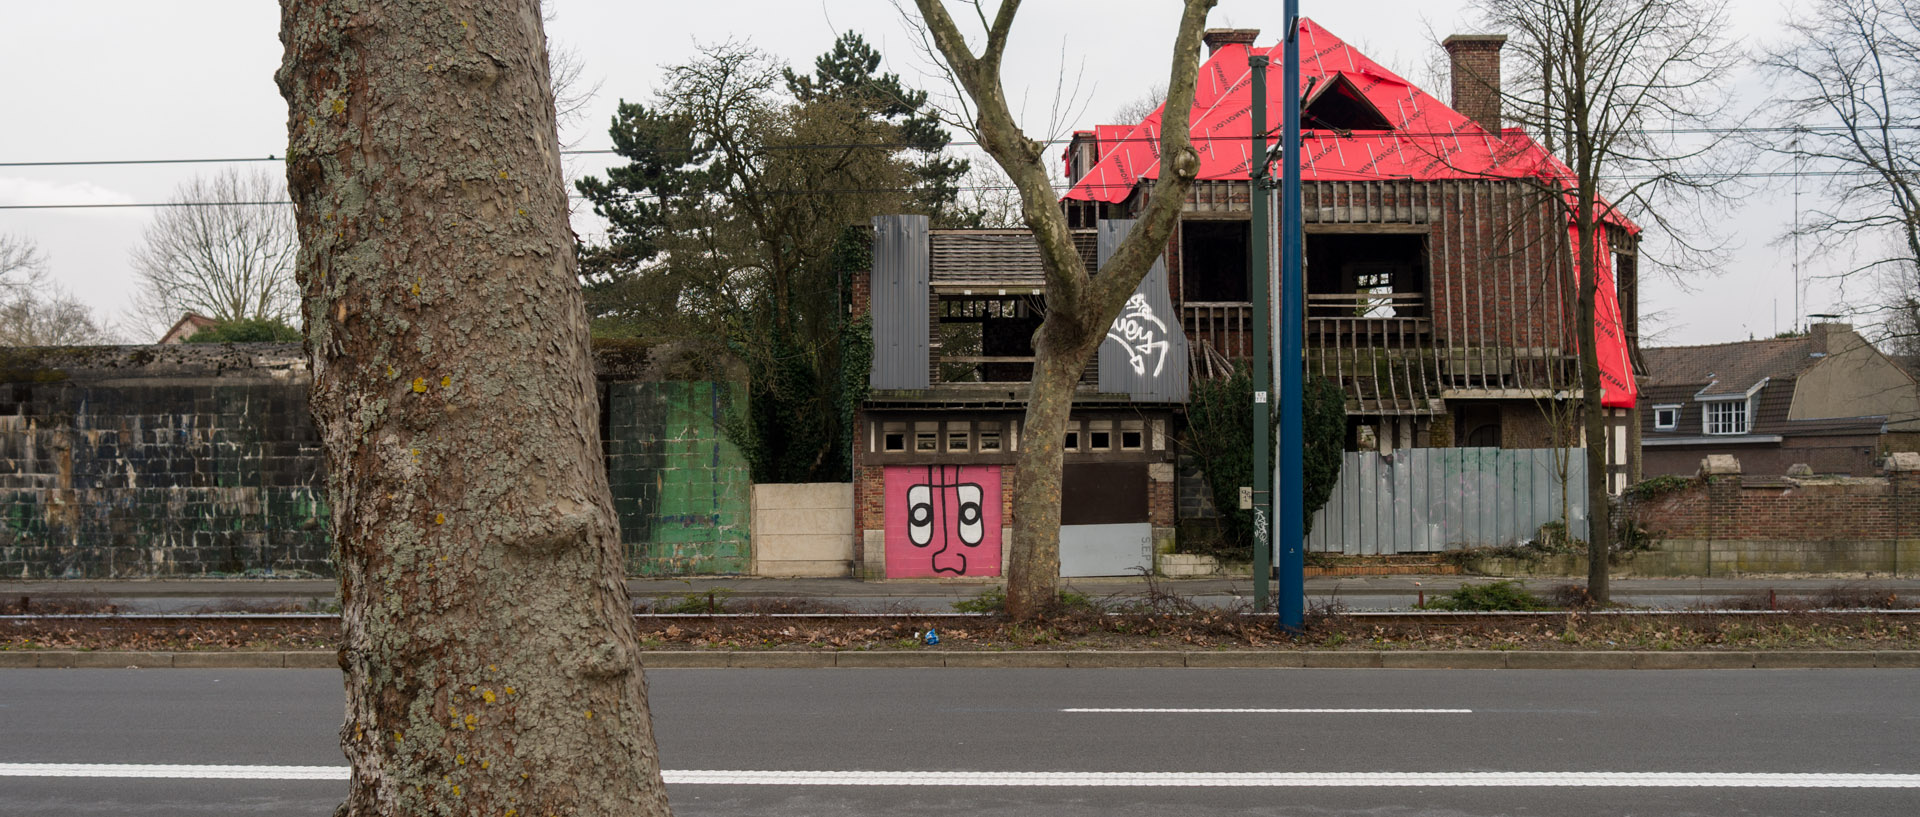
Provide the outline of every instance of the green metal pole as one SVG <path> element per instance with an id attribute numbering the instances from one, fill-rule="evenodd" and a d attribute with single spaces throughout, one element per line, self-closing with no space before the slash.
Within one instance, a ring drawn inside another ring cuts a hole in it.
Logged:
<path id="1" fill-rule="evenodd" d="M 1271 482 L 1273 470 L 1270 466 L 1270 400 L 1272 369 L 1269 359 L 1269 282 L 1271 271 L 1269 253 L 1270 230 L 1269 199 L 1271 180 L 1267 171 L 1266 76 L 1270 59 L 1266 55 L 1249 56 L 1252 85 L 1252 164 L 1250 169 L 1251 241 L 1251 303 L 1253 314 L 1253 355 L 1252 370 L 1254 394 L 1252 427 L 1253 465 L 1252 510 L 1254 517 L 1253 567 L 1255 611 L 1264 614 L 1270 602 L 1271 569 L 1273 549 L 1270 533 Z"/>

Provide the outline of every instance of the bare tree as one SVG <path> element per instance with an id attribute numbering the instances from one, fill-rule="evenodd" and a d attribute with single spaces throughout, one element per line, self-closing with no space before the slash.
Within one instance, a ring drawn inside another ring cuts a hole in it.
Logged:
<path id="1" fill-rule="evenodd" d="M 52 280 L 44 256 L 29 238 L 0 234 L 0 346 L 54 346 L 111 343 L 112 331 L 100 324 L 88 306 Z"/>
<path id="2" fill-rule="evenodd" d="M 1796 231 L 1830 256 L 1849 258 L 1850 265 L 1834 274 L 1869 278 L 1880 298 L 1859 311 L 1881 322 L 1883 335 L 1896 346 L 1920 347 L 1915 310 L 1920 297 L 1920 159 L 1920 135 L 1912 127 L 1920 117 L 1920 0 L 1822 0 L 1796 9 L 1788 27 L 1793 36 L 1763 52 L 1762 66 L 1776 82 L 1775 126 L 1785 131 L 1767 134 L 1766 147 L 1787 161 L 1796 174 L 1806 173 L 1821 179 L 1824 203 L 1799 220 Z"/>
<path id="3" fill-rule="evenodd" d="M 1607 423 L 1595 337 L 1598 284 L 1608 203 L 1662 230 L 1680 253 L 1709 253 L 1716 248 L 1696 237 L 1712 234 L 1660 207 L 1664 201 L 1712 192 L 1725 177 L 1703 166 L 1721 142 L 1675 133 L 1695 124 L 1718 124 L 1728 107 L 1721 88 L 1738 56 L 1722 34 L 1728 27 L 1726 0 L 1473 0 L 1472 6 L 1491 29 L 1508 33 L 1512 82 L 1502 83 L 1505 113 L 1539 138 L 1569 168 L 1563 197 L 1572 225 L 1572 254 L 1578 279 L 1575 304 L 1590 516 L 1588 592 L 1599 602 L 1608 600 L 1608 559 L 1613 537 L 1609 513 Z"/>
<path id="4" fill-rule="evenodd" d="M 1187 0 L 1174 40 L 1160 147 L 1161 171 L 1137 225 L 1095 276 L 1088 274 L 1073 243 L 1044 162 L 1046 147 L 1023 134 L 1008 105 L 1000 74 L 1002 60 L 1020 0 L 1003 0 L 990 19 L 980 0 L 965 3 L 984 30 L 985 41 L 977 55 L 941 0 L 915 0 L 926 29 L 972 108 L 972 130 L 984 148 L 1006 172 L 1021 196 L 1023 220 L 1036 238 L 1046 272 L 1046 315 L 1034 338 L 1034 369 L 1015 469 L 1013 540 L 1007 566 L 1007 611 L 1016 618 L 1031 618 L 1057 603 L 1063 440 L 1075 385 L 1123 305 L 1163 250 L 1200 165 L 1188 133 L 1202 28 L 1215 0 Z"/>
<path id="5" fill-rule="evenodd" d="M 335 561 L 340 573 L 347 720 L 340 735 L 352 771 L 344 815 L 668 814 L 601 449 L 587 327 L 576 271 L 538 0 L 465 0 L 369 5 L 355 0 L 283 0 L 281 36 L 286 52 L 276 79 L 289 108 L 288 180 L 301 244 L 297 268 L 313 375 L 311 403 L 325 453 Z"/>
<path id="6" fill-rule="evenodd" d="M 298 298 L 292 274 L 297 246 L 292 209 L 285 204 L 284 182 L 261 170 L 248 173 L 229 169 L 208 177 L 197 177 L 177 188 L 167 207 L 160 209 L 131 256 L 139 281 L 130 319 L 155 336 L 190 311 L 218 320 L 273 320 L 287 322 L 295 320 Z"/>
<path id="7" fill-rule="evenodd" d="M 1116 124 L 1136 124 L 1143 121 L 1163 104 L 1167 97 L 1167 89 L 1163 86 L 1153 86 L 1116 109 L 1112 116 L 1112 122 Z"/>

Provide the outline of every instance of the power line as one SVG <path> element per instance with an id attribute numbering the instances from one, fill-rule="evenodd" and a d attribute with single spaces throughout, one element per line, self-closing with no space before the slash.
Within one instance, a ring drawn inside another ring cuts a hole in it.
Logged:
<path id="1" fill-rule="evenodd" d="M 243 206 L 280 206 L 294 204 L 289 200 L 226 202 L 219 201 L 46 204 L 0 204 L 0 210 L 39 210 Z M 1687 178 L 1705 180 L 1867 177 L 1881 175 L 1876 171 L 1856 170 L 1851 171 L 1754 171 L 1719 173 L 1687 174 Z M 770 196 L 824 195 L 909 195 L 926 191 L 914 188 L 814 188 L 810 189 L 768 190 L 749 195 Z M 1404 176 L 1352 174 L 1352 178 L 1333 178 L 1318 180 L 1327 182 L 1404 181 L 1520 181 L 1533 177 L 1463 177 L 1456 179 L 1422 180 Z M 1138 183 L 1072 184 L 1055 182 L 1052 186 L 1054 190 L 1089 189 L 1130 189 Z M 961 185 L 948 188 L 958 192 L 1002 192 L 1019 190 L 1015 185 Z M 1601 176 L 1606 181 L 1651 181 L 1662 177 L 1653 175 Z M 655 195 L 627 195 L 622 198 L 631 201 L 658 201 L 663 197 Z M 569 194 L 569 200 L 586 201 L 585 195 Z M 744 195 L 744 191 L 737 191 L 732 195 Z"/>
<path id="2" fill-rule="evenodd" d="M 0 162 L 6 168 L 283 162 L 286 157 L 270 154 L 261 157 L 71 160 L 51 161 Z M 1846 134 L 1855 128 L 1836 126 L 1796 126 L 1701 128 L 1657 128 L 1621 130 L 1621 134 L 1654 135 Z M 1307 134 L 1330 133 L 1341 139 L 1403 139 L 1472 137 L 1471 131 L 1342 131 L 1323 129 L 1307 129 Z M 901 142 L 862 142 L 858 143 L 802 143 L 760 146 L 757 150 L 768 152 L 826 149 L 840 150 L 857 149 L 920 150 L 923 146 Z M 1158 143 L 1161 138 L 1154 136 L 1098 140 L 1103 145 L 1134 143 Z M 561 151 L 561 155 L 599 155 L 620 154 L 616 149 L 570 149 Z M 1196 143 L 1213 141 L 1246 142 L 1249 136 L 1199 136 L 1190 137 Z M 638 148 L 635 153 L 692 153 L 694 148 Z M 1920 131 L 1920 124 L 1867 128 L 1873 130 Z M 948 147 L 979 147 L 980 143 L 972 141 L 951 141 Z M 1073 139 L 1048 139 L 1040 142 L 1047 145 L 1069 145 Z"/>

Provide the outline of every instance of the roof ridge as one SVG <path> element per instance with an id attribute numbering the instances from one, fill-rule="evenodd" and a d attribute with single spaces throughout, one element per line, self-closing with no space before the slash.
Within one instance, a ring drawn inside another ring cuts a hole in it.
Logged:
<path id="1" fill-rule="evenodd" d="M 1650 346 L 1642 348 L 1644 352 L 1684 349 L 1697 349 L 1761 343 L 1770 343 L 1777 342 L 1782 343 L 1811 340 L 1808 335 L 1788 338 L 1758 338 L 1743 340 L 1701 344 L 1686 344 L 1666 346 Z"/>

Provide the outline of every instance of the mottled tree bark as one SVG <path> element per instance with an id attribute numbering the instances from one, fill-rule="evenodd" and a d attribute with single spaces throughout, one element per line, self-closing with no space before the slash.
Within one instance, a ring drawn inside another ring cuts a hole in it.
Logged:
<path id="1" fill-rule="evenodd" d="M 1063 444 L 1075 386 L 1110 325 L 1163 250 L 1200 165 L 1188 132 L 1201 37 L 1213 0 L 1187 0 L 1174 42 L 1161 135 L 1162 168 L 1139 222 L 1095 276 L 1085 272 L 1043 162 L 1043 146 L 1023 134 L 1010 111 L 1000 77 L 1000 65 L 1020 0 L 1003 0 L 988 25 L 983 51 L 976 56 L 940 0 L 916 0 L 927 30 L 956 79 L 976 105 L 976 120 L 971 131 L 1019 189 L 1025 222 L 1036 238 L 1046 272 L 1046 315 L 1034 339 L 1034 372 L 1015 465 L 1012 540 L 1006 562 L 1008 614 L 1027 620 L 1057 604 Z"/>
<path id="2" fill-rule="evenodd" d="M 285 61 L 276 78 L 289 105 L 288 177 L 302 245 L 298 267 L 313 375 L 312 408 L 323 438 L 343 612 L 347 719 L 340 736 L 353 773 L 344 814 L 654 815 L 667 814 L 600 447 L 585 317 L 575 272 L 538 0 L 282 0 Z"/>

